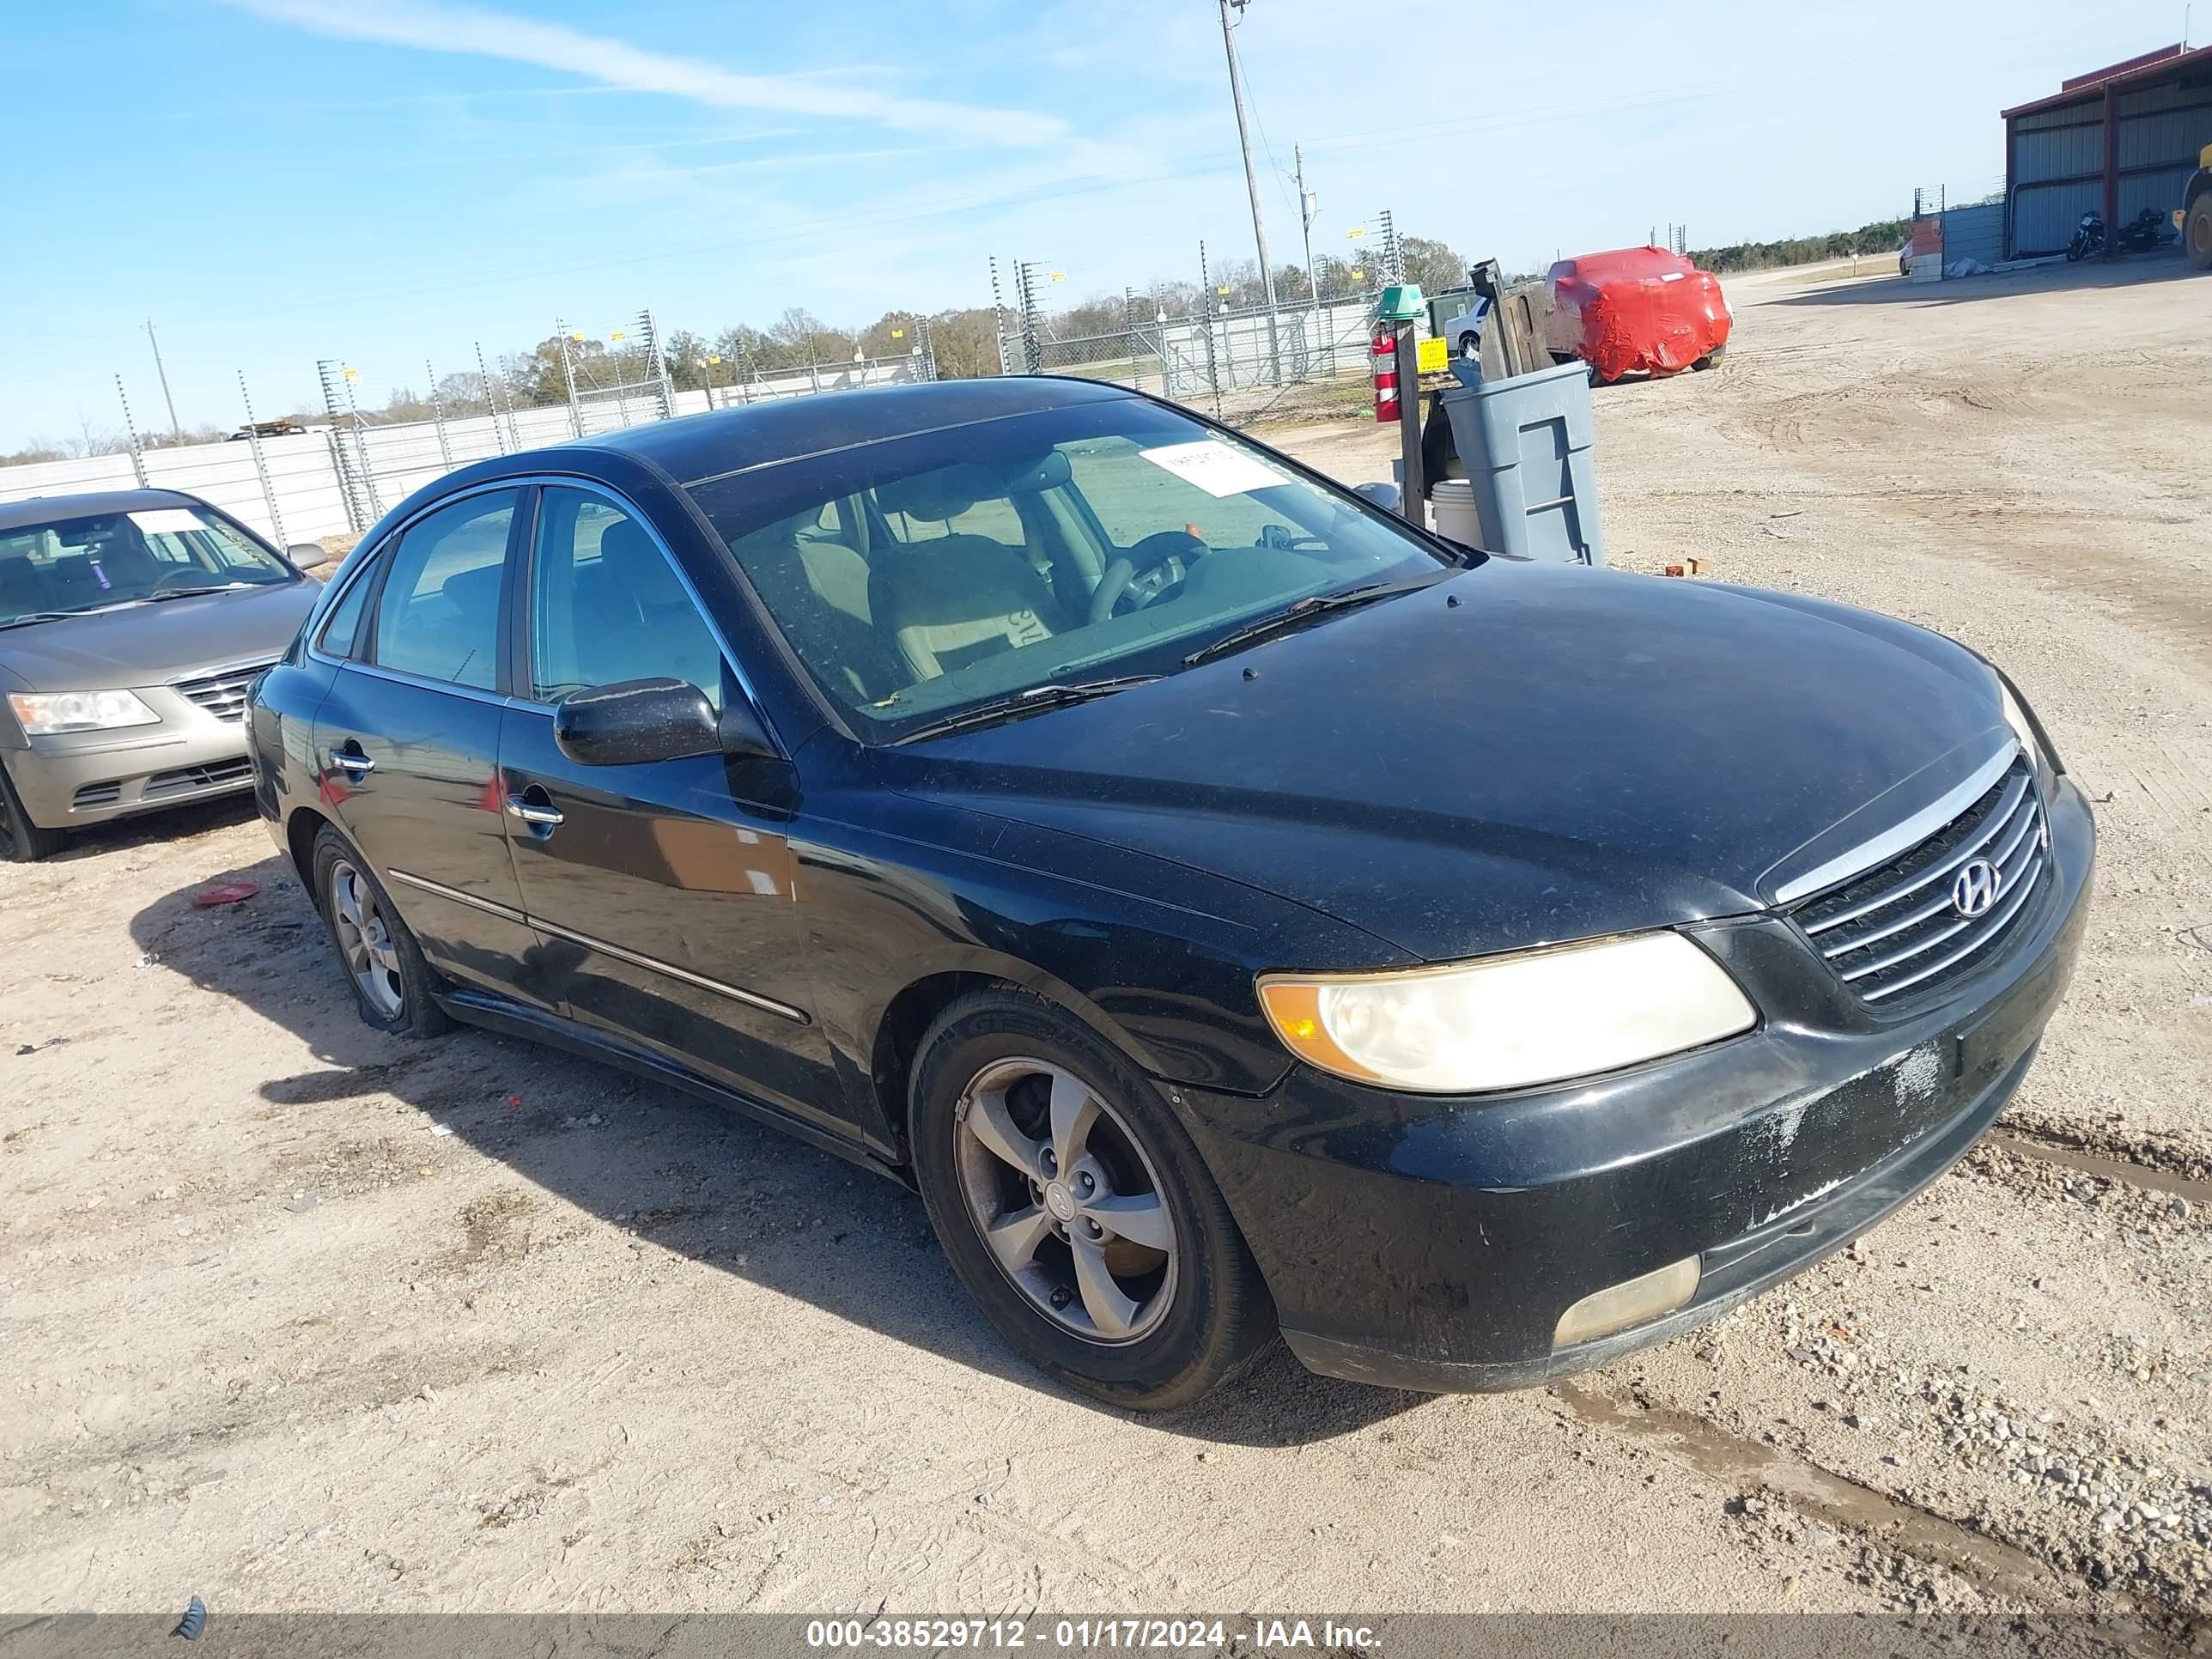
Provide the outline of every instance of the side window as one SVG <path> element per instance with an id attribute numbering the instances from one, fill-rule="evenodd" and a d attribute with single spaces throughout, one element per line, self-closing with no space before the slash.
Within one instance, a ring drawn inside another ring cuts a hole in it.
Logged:
<path id="1" fill-rule="evenodd" d="M 374 562 L 356 578 L 325 621 L 318 647 L 325 654 L 341 659 L 349 657 L 354 652 L 368 596 L 374 583 Z"/>
<path id="2" fill-rule="evenodd" d="M 489 690 L 495 689 L 503 565 L 518 495 L 511 489 L 469 497 L 422 519 L 401 535 L 377 605 L 374 659 L 380 665 L 430 678 Z"/>
<path id="3" fill-rule="evenodd" d="M 665 553 L 640 522 L 605 498 L 578 489 L 552 486 L 543 489 L 529 610 L 532 698 L 548 703 L 577 690 L 643 678 L 672 677 L 698 686 L 718 710 L 723 706 L 725 667 L 718 643 Z"/>

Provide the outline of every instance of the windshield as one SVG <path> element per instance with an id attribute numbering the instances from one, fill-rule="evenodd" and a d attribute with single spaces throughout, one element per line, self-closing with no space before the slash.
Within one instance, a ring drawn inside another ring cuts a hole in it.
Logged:
<path id="1" fill-rule="evenodd" d="M 1266 452 L 1154 404 L 1132 398 L 1022 415 L 872 444 L 696 482 L 689 491 L 736 556 L 802 662 L 866 740 L 884 742 L 968 708 L 1046 686 L 1182 670 L 1184 656 L 1244 624 L 1304 599 L 1443 572 L 1448 559 L 1360 499 L 1316 485 Z"/>
<path id="2" fill-rule="evenodd" d="M 162 594 L 240 584 L 268 585 L 290 580 L 295 573 L 234 526 L 198 507 L 163 507 L 64 519 L 0 531 L 0 627 L 25 617 L 88 612 L 118 605 L 149 601 Z"/>

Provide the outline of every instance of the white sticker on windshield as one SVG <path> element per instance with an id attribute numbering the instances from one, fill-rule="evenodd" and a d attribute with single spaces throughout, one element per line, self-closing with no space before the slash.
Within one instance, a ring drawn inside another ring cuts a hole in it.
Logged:
<path id="1" fill-rule="evenodd" d="M 149 534 L 173 534 L 197 532 L 204 527 L 197 513 L 190 509 L 171 508 L 131 511 L 127 516 L 143 532 Z"/>
<path id="2" fill-rule="evenodd" d="M 1219 499 L 1255 489 L 1279 486 L 1288 481 L 1285 476 L 1252 456 L 1242 453 L 1218 441 L 1206 440 L 1139 451 L 1142 458 Z"/>

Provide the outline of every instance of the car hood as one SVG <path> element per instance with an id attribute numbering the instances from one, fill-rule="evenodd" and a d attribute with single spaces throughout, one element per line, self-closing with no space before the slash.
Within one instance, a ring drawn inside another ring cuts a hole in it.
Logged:
<path id="1" fill-rule="evenodd" d="M 1120 695 L 924 744 L 881 750 L 891 787 L 1152 854 L 1304 903 L 1429 961 L 1765 908 L 1777 885 L 1927 807 L 2010 742 L 1990 670 L 1962 647 L 1887 617 L 1789 595 L 1606 571 L 1492 562 L 1435 585 Z"/>
<path id="2" fill-rule="evenodd" d="M 289 647 L 321 587 L 313 578 L 258 587 L 240 588 L 0 630 L 0 659 L 15 679 L 33 690 L 65 691 L 140 688 L 208 669 L 276 658 Z"/>

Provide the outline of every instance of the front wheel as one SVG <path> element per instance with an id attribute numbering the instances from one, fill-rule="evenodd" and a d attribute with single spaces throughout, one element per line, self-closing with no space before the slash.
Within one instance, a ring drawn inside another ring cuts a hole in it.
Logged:
<path id="1" fill-rule="evenodd" d="M 973 994 L 946 1010 L 926 1037 L 912 1082 L 913 1163 L 930 1219 L 957 1273 L 1000 1335 L 1039 1367 L 1085 1394 L 1130 1410 L 1164 1410 L 1191 1405 L 1221 1386 L 1261 1352 L 1275 1333 L 1273 1305 L 1243 1239 L 1190 1138 L 1145 1076 L 1085 1026 L 1036 997 L 1006 990 Z"/>
<path id="2" fill-rule="evenodd" d="M 2069 262 L 2079 262 L 2087 252 L 2087 245 L 2084 238 L 2077 234 L 2069 243 L 2066 252 L 2066 257 Z"/>
<path id="3" fill-rule="evenodd" d="M 395 1036 L 432 1037 L 449 1030 L 451 1020 L 432 995 L 436 977 L 423 958 L 419 945 L 363 860 L 333 827 L 325 825 L 313 845 L 313 866 L 318 902 L 366 1024 Z"/>
<path id="4" fill-rule="evenodd" d="M 2184 239 L 2188 262 L 2191 268 L 2201 270 L 2212 269 L 2212 189 L 2200 194 L 2190 206 L 2185 218 Z"/>
<path id="5" fill-rule="evenodd" d="M 63 831 L 44 828 L 33 822 L 4 768 L 0 766 L 0 862 L 33 862 L 53 854 L 67 845 L 68 836 Z"/>

